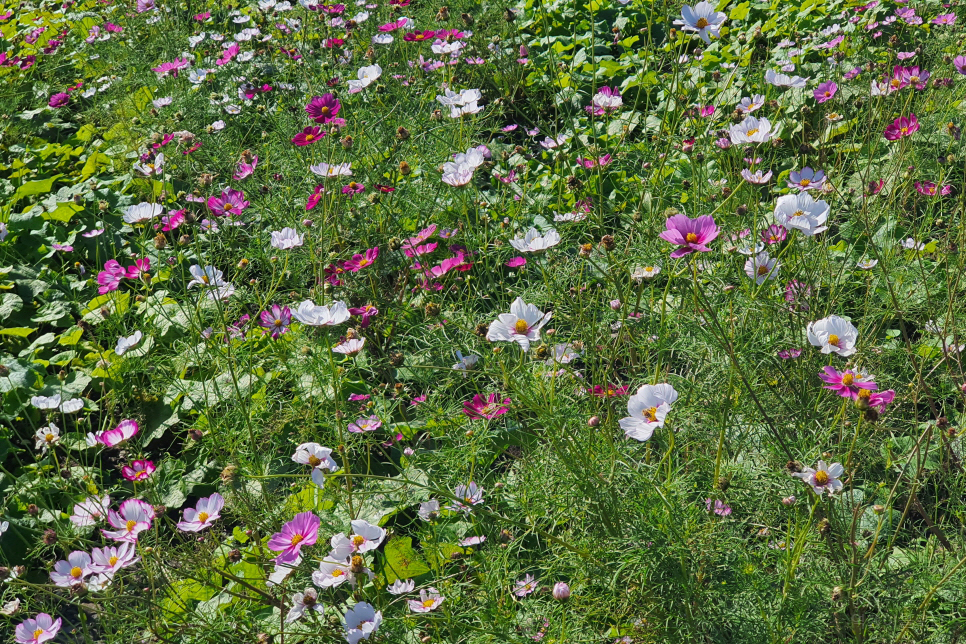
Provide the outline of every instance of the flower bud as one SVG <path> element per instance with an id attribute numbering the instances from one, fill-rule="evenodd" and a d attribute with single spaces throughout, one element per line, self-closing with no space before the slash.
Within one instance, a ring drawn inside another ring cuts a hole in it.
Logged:
<path id="1" fill-rule="evenodd" d="M 591 427 L 595 427 L 599 426 L 600 422 L 600 421 L 599 417 L 595 415 L 595 416 L 590 417 L 587 422 L 588 426 Z"/>
<path id="2" fill-rule="evenodd" d="M 564 582 L 559 582 L 554 585 L 552 592 L 552 594 L 555 600 L 562 601 L 569 599 L 571 592 L 569 585 Z"/>
<path id="3" fill-rule="evenodd" d="M 793 505 L 796 501 L 796 497 L 793 495 L 781 499 L 784 506 L 790 506 Z"/>
<path id="4" fill-rule="evenodd" d="M 620 309 L 622 305 L 621 301 L 619 299 L 615 299 L 611 301 L 610 301 L 609 305 L 612 310 L 616 311 L 620 310 Z"/>
<path id="5" fill-rule="evenodd" d="M 409 175 L 412 170 L 409 164 L 405 161 L 401 161 L 399 164 L 399 171 L 405 176 Z"/>

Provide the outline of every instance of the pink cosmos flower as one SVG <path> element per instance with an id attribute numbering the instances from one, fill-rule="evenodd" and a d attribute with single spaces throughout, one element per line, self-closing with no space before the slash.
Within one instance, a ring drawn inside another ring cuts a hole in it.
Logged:
<path id="1" fill-rule="evenodd" d="M 110 506 L 110 496 L 106 495 L 101 498 L 95 497 L 89 497 L 82 503 L 74 505 L 73 513 L 70 517 L 71 522 L 78 527 L 86 527 L 94 525 L 102 519 L 106 517 Z"/>
<path id="2" fill-rule="evenodd" d="M 318 530 L 321 522 L 320 518 L 311 512 L 304 512 L 298 514 L 290 521 L 283 525 L 282 530 L 271 537 L 266 546 L 272 550 L 280 553 L 274 560 L 276 564 L 292 563 L 300 557 L 300 551 L 303 546 L 310 546 L 316 543 L 318 536 Z"/>
<path id="3" fill-rule="evenodd" d="M 816 189 L 821 190 L 827 181 L 823 170 L 812 170 L 808 165 L 800 171 L 792 170 L 787 181 L 788 188 L 796 188 L 802 191 L 814 190 Z"/>
<path id="4" fill-rule="evenodd" d="M 761 240 L 766 244 L 771 245 L 785 241 L 787 237 L 787 229 L 782 226 L 776 224 L 772 224 L 766 229 L 761 232 Z"/>
<path id="5" fill-rule="evenodd" d="M 496 393 L 492 393 L 485 399 L 479 394 L 474 395 L 472 400 L 463 403 L 463 413 L 471 419 L 485 419 L 490 420 L 507 413 L 509 408 L 510 398 L 506 398 L 501 401 Z"/>
<path id="6" fill-rule="evenodd" d="M 836 93 L 838 88 L 836 83 L 829 81 L 820 84 L 813 92 L 814 97 L 819 104 L 826 102 L 832 99 Z"/>
<path id="7" fill-rule="evenodd" d="M 859 394 L 856 400 L 860 407 L 866 405 L 870 408 L 875 410 L 880 413 L 884 412 L 887 405 L 893 402 L 895 395 L 895 391 L 891 390 L 875 393 L 866 390 L 862 390 Z"/>
<path id="8" fill-rule="evenodd" d="M 221 56 L 216 61 L 216 66 L 224 66 L 240 53 L 240 46 L 236 43 L 234 43 L 224 50 Z"/>
<path id="9" fill-rule="evenodd" d="M 701 107 L 699 113 L 702 118 L 707 118 L 713 116 L 716 110 L 715 105 L 708 105 Z"/>
<path id="10" fill-rule="evenodd" d="M 161 228 L 162 232 L 168 232 L 176 229 L 185 222 L 186 209 L 179 209 L 181 210 L 171 211 L 168 214 L 161 217 L 161 224 L 156 224 L 155 229 Z"/>
<path id="11" fill-rule="evenodd" d="M 950 25 L 955 24 L 956 20 L 956 13 L 949 13 L 947 14 L 940 14 L 930 22 L 936 25 Z"/>
<path id="12" fill-rule="evenodd" d="M 64 106 L 68 104 L 70 97 L 67 93 L 60 92 L 54 94 L 50 96 L 48 103 L 49 106 L 53 108 L 59 108 Z"/>
<path id="13" fill-rule="evenodd" d="M 155 470 L 156 468 L 151 460 L 133 460 L 130 466 L 124 466 L 121 471 L 123 476 L 126 480 L 134 482 L 147 480 Z"/>
<path id="14" fill-rule="evenodd" d="M 420 598 L 407 600 L 410 610 L 415 613 L 426 613 L 430 612 L 439 606 L 445 599 L 436 588 L 431 587 L 420 589 Z"/>
<path id="15" fill-rule="evenodd" d="M 354 423 L 350 423 L 347 428 L 350 433 L 361 433 L 375 431 L 383 425 L 381 421 L 377 416 L 373 415 L 367 418 L 359 418 Z"/>
<path id="16" fill-rule="evenodd" d="M 139 430 L 139 426 L 136 421 L 129 419 L 124 419 L 115 428 L 96 433 L 94 437 L 96 441 L 107 447 L 114 447 L 123 443 L 137 434 Z"/>
<path id="17" fill-rule="evenodd" d="M 218 493 L 211 494 L 211 496 L 199 499 L 195 507 L 185 509 L 183 513 L 183 520 L 177 524 L 178 530 L 189 532 L 197 532 L 209 527 L 211 523 L 220 517 L 220 512 L 224 505 L 224 498 Z"/>
<path id="18" fill-rule="evenodd" d="M 305 109 L 309 116 L 317 123 L 328 123 L 336 117 L 341 107 L 339 100 L 334 97 L 332 93 L 327 93 L 322 96 L 313 96 Z"/>
<path id="19" fill-rule="evenodd" d="M 150 258 L 145 257 L 145 258 L 135 260 L 135 264 L 133 266 L 129 266 L 126 270 L 126 277 L 133 280 L 143 278 L 148 278 L 150 269 Z"/>
<path id="20" fill-rule="evenodd" d="M 837 392 L 841 397 L 855 399 L 859 397 L 860 391 L 865 390 L 873 391 L 877 388 L 877 384 L 871 380 L 867 380 L 868 376 L 863 373 L 856 372 L 850 369 L 841 372 L 830 366 L 825 366 L 819 376 L 826 384 L 824 388 Z"/>
<path id="21" fill-rule="evenodd" d="M 92 560 L 91 569 L 98 574 L 106 574 L 111 576 L 119 570 L 131 566 L 140 560 L 137 555 L 136 546 L 130 542 L 125 542 L 118 546 L 108 546 L 93 549 L 91 556 Z"/>
<path id="22" fill-rule="evenodd" d="M 728 505 L 719 500 L 706 499 L 706 508 L 708 512 L 712 512 L 719 516 L 729 516 L 732 512 L 732 508 Z"/>
<path id="23" fill-rule="evenodd" d="M 890 141 L 898 140 L 904 137 L 909 137 L 919 130 L 919 124 L 915 114 L 910 113 L 909 117 L 902 117 L 898 118 L 891 124 L 886 127 L 883 134 L 886 139 Z"/>
<path id="24" fill-rule="evenodd" d="M 289 307 L 275 304 L 268 310 L 261 312 L 259 325 L 267 329 L 270 333 L 272 338 L 275 339 L 288 332 L 291 322 L 291 312 Z"/>
<path id="25" fill-rule="evenodd" d="M 319 183 L 315 188 L 313 193 L 309 197 L 306 204 L 305 209 L 307 211 L 314 209 L 320 200 L 322 196 L 325 191 L 323 185 Z"/>
<path id="26" fill-rule="evenodd" d="M 104 270 L 99 272 L 97 278 L 97 283 L 100 285 L 98 291 L 101 296 L 109 292 L 117 290 L 121 281 L 126 275 L 126 271 L 117 261 L 112 259 L 105 262 Z"/>
<path id="27" fill-rule="evenodd" d="M 342 268 L 348 272 L 357 272 L 361 269 L 373 264 L 378 256 L 379 252 L 378 246 L 367 250 L 366 250 L 365 254 L 356 254 L 349 260 L 343 261 Z"/>
<path id="28" fill-rule="evenodd" d="M 430 41 L 437 37 L 437 33 L 432 30 L 425 30 L 420 32 L 411 32 L 404 35 L 404 41 L 409 42 L 417 42 Z"/>
<path id="29" fill-rule="evenodd" d="M 609 398 L 627 395 L 629 390 L 628 386 L 620 386 L 609 384 L 605 385 L 607 386 L 595 385 L 591 388 L 587 389 L 587 392 L 596 397 L 605 398 Z"/>
<path id="30" fill-rule="evenodd" d="M 177 78 L 179 70 L 186 68 L 192 63 L 188 58 L 177 58 L 173 61 L 163 63 L 157 67 L 151 69 L 156 72 L 160 78 L 169 75 Z"/>
<path id="31" fill-rule="evenodd" d="M 928 196 L 935 196 L 937 195 L 946 196 L 952 193 L 952 186 L 947 184 L 942 186 L 941 189 L 935 182 L 920 182 L 916 181 L 915 186 L 916 190 L 921 194 Z"/>
<path id="32" fill-rule="evenodd" d="M 220 197 L 212 196 L 208 198 L 207 203 L 209 209 L 217 216 L 235 216 L 239 215 L 249 206 L 249 202 L 244 199 L 244 192 L 231 189 L 222 192 Z"/>
<path id="33" fill-rule="evenodd" d="M 966 75 L 966 56 L 960 55 L 953 59 L 953 64 L 959 74 Z"/>
<path id="34" fill-rule="evenodd" d="M 505 263 L 506 266 L 512 268 L 517 268 L 526 264 L 527 260 L 521 256 L 513 258 Z"/>
<path id="35" fill-rule="evenodd" d="M 682 247 L 671 253 L 670 257 L 674 259 L 686 256 L 694 252 L 706 252 L 710 251 L 706 244 L 715 239 L 720 232 L 711 215 L 701 216 L 695 219 L 689 219 L 686 215 L 678 214 L 666 219 L 666 225 L 667 229 L 658 236 L 669 243 Z"/>
<path id="36" fill-rule="evenodd" d="M 516 581 L 515 586 L 514 595 L 521 598 L 526 596 L 534 592 L 538 586 L 537 580 L 530 574 L 526 574 L 524 579 Z"/>
<path id="37" fill-rule="evenodd" d="M 18 644 L 39 644 L 54 639 L 61 628 L 62 621 L 61 617 L 54 620 L 49 614 L 41 613 L 34 618 L 28 619 L 18 625 L 15 630 L 15 637 Z"/>
<path id="38" fill-rule="evenodd" d="M 251 163 L 246 163 L 243 161 L 239 161 L 236 166 L 237 170 L 233 175 L 233 179 L 238 180 L 243 180 L 252 174 L 257 166 L 258 160 L 258 156 L 253 156 Z"/>
<path id="39" fill-rule="evenodd" d="M 67 560 L 62 560 L 55 563 L 53 570 L 50 574 L 51 581 L 56 585 L 60 587 L 68 587 L 82 585 L 87 577 L 94 572 L 91 568 L 91 557 L 88 553 L 81 551 L 74 551 L 69 555 Z"/>
<path id="40" fill-rule="evenodd" d="M 362 184 L 351 180 L 348 184 L 342 187 L 342 193 L 348 195 L 354 195 L 363 192 L 366 187 Z"/>
<path id="41" fill-rule="evenodd" d="M 925 89 L 927 82 L 931 75 L 929 71 L 920 70 L 920 66 L 916 66 L 907 68 L 903 67 L 898 67 L 901 83 L 901 87 L 905 87 L 912 84 L 917 90 L 921 90 Z"/>
<path id="42" fill-rule="evenodd" d="M 371 318 L 376 316 L 379 314 L 379 310 L 374 306 L 370 304 L 367 304 L 361 307 L 348 308 L 349 313 L 360 317 L 360 328 L 366 329 L 370 324 Z"/>
<path id="43" fill-rule="evenodd" d="M 311 126 L 303 129 L 303 131 L 295 135 L 291 140 L 294 145 L 302 147 L 307 146 L 323 138 L 327 133 L 323 131 L 317 126 Z"/>
<path id="44" fill-rule="evenodd" d="M 108 510 L 108 523 L 117 530 L 112 531 L 101 529 L 102 536 L 121 542 L 136 542 L 139 533 L 150 528 L 156 513 L 151 505 L 139 499 L 129 499 L 122 503 L 117 511 Z"/>
<path id="45" fill-rule="evenodd" d="M 778 357 L 784 360 L 793 359 L 797 358 L 801 355 L 802 351 L 801 349 L 789 349 L 785 350 L 781 350 L 777 352 Z"/>
<path id="46" fill-rule="evenodd" d="M 407 244 L 403 244 L 402 249 L 405 255 L 411 258 L 426 254 L 432 253 L 438 246 L 437 242 L 427 244 L 423 244 L 418 246 L 412 246 Z"/>

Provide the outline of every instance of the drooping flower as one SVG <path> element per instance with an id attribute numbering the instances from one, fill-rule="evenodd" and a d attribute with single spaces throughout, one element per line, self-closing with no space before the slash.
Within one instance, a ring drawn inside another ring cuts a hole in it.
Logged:
<path id="1" fill-rule="evenodd" d="M 332 351 L 340 354 L 352 356 L 358 354 L 363 348 L 365 344 L 365 338 L 350 338 L 343 342 L 333 347 L 332 346 Z"/>
<path id="2" fill-rule="evenodd" d="M 798 230 L 807 236 L 812 236 L 827 229 L 826 223 L 830 209 L 829 205 L 823 200 L 815 201 L 808 192 L 801 192 L 794 195 L 784 195 L 778 198 L 774 213 L 774 217 L 777 223 L 789 231 Z"/>
<path id="3" fill-rule="evenodd" d="M 151 505 L 139 499 L 129 499 L 121 503 L 117 511 L 108 510 L 108 523 L 117 530 L 111 531 L 101 528 L 101 532 L 105 537 L 122 542 L 136 542 L 139 533 L 150 528 L 156 513 Z"/>
<path id="4" fill-rule="evenodd" d="M 304 300 L 299 305 L 296 310 L 291 313 L 296 320 L 308 326 L 332 326 L 344 323 L 350 318 L 350 312 L 343 301 L 333 302 L 330 306 L 316 305 L 310 300 Z"/>
<path id="5" fill-rule="evenodd" d="M 711 250 L 706 245 L 718 236 L 719 230 L 712 216 L 705 215 L 692 219 L 682 214 L 676 214 L 666 220 L 666 230 L 659 235 L 661 239 L 681 247 L 671 253 L 670 257 L 674 259 L 686 256 L 694 252 L 707 252 Z"/>
<path id="6" fill-rule="evenodd" d="M 891 124 L 886 127 L 883 134 L 886 139 L 890 141 L 895 141 L 910 136 L 919 130 L 919 124 L 915 114 L 910 113 L 908 117 L 899 117 Z"/>
<path id="7" fill-rule="evenodd" d="M 415 581 L 411 579 L 403 580 L 398 578 L 394 583 L 387 587 L 387 591 L 391 594 L 396 596 L 406 594 L 412 592 L 415 587 Z"/>
<path id="8" fill-rule="evenodd" d="M 668 382 L 656 385 L 645 384 L 641 386 L 636 393 L 629 398 L 627 406 L 629 416 L 619 420 L 619 424 L 628 438 L 633 438 L 639 441 L 645 441 L 650 438 L 656 428 L 663 427 L 666 415 L 670 410 L 672 405 L 678 398 L 678 392 Z"/>
<path id="9" fill-rule="evenodd" d="M 540 340 L 540 329 L 551 319 L 552 311 L 545 314 L 534 305 L 525 303 L 519 296 L 511 305 L 509 313 L 500 314 L 497 320 L 493 321 L 489 326 L 486 337 L 490 341 L 517 342 L 525 352 L 529 350 L 530 342 Z"/>
<path id="10" fill-rule="evenodd" d="M 797 76 L 790 76 L 776 72 L 772 69 L 768 69 L 765 73 L 764 78 L 766 82 L 778 87 L 804 88 L 808 79 Z"/>
<path id="11" fill-rule="evenodd" d="M 769 181 L 773 174 L 771 170 L 763 173 L 760 169 L 753 172 L 745 167 L 740 173 L 743 179 L 748 182 L 757 185 L 763 185 Z"/>
<path id="12" fill-rule="evenodd" d="M 318 530 L 321 522 L 320 518 L 311 512 L 304 512 L 298 514 L 290 521 L 283 525 L 282 530 L 271 537 L 266 545 L 271 550 L 281 553 L 273 560 L 278 564 L 291 563 L 298 558 L 302 547 L 314 545 L 318 537 Z"/>
<path id="13" fill-rule="evenodd" d="M 496 393 L 491 393 L 485 400 L 480 394 L 476 394 L 471 401 L 467 401 L 463 403 L 463 413 L 471 419 L 485 419 L 490 420 L 507 413 L 511 399 L 507 397 L 501 401 Z"/>
<path id="14" fill-rule="evenodd" d="M 122 475 L 126 480 L 134 482 L 147 480 L 152 475 L 156 468 L 152 460 L 141 459 L 132 461 L 130 465 L 122 467 Z"/>
<path id="15" fill-rule="evenodd" d="M 426 613 L 430 612 L 439 606 L 445 599 L 435 587 L 428 587 L 420 590 L 420 598 L 408 600 L 408 604 L 411 611 L 415 613 Z"/>
<path id="16" fill-rule="evenodd" d="M 224 506 L 224 499 L 219 493 L 213 493 L 211 496 L 199 499 L 195 508 L 186 508 L 183 512 L 183 520 L 177 524 L 178 530 L 189 532 L 197 532 L 210 527 L 211 523 L 220 517 L 220 512 Z"/>
<path id="17" fill-rule="evenodd" d="M 558 244 L 561 238 L 558 232 L 552 228 L 543 235 L 535 228 L 531 227 L 524 236 L 515 238 L 510 240 L 510 244 L 519 251 L 524 252 L 540 252 Z"/>
<path id="18" fill-rule="evenodd" d="M 370 304 L 367 304 L 361 307 L 353 307 L 347 311 L 352 315 L 361 317 L 360 318 L 359 328 L 363 329 L 367 328 L 371 321 L 371 319 L 379 314 L 379 310 L 374 306 Z"/>
<path id="19" fill-rule="evenodd" d="M 289 331 L 292 316 L 289 307 L 275 304 L 268 310 L 262 311 L 259 317 L 259 325 L 269 331 L 272 338 L 276 339 Z"/>
<path id="20" fill-rule="evenodd" d="M 821 496 L 826 491 L 831 495 L 843 488 L 843 484 L 839 479 L 844 473 L 844 467 L 838 463 L 827 465 L 824 461 L 820 460 L 815 468 L 803 468 L 802 472 L 793 474 L 794 477 L 802 479 L 806 483 L 811 486 L 815 493 Z"/>
<path id="21" fill-rule="evenodd" d="M 808 340 L 813 346 L 820 347 L 823 354 L 834 353 L 846 357 L 855 353 L 855 347 L 858 337 L 858 330 L 848 321 L 836 315 L 832 315 L 826 318 L 808 324 L 807 331 Z"/>
<path id="22" fill-rule="evenodd" d="M 87 577 L 94 572 L 91 568 L 92 557 L 86 552 L 80 551 L 74 551 L 69 555 L 67 560 L 62 560 L 55 563 L 53 570 L 50 574 L 51 581 L 56 585 L 62 587 L 68 587 L 82 585 Z"/>
<path id="23" fill-rule="evenodd" d="M 695 32 L 710 46 L 712 36 L 720 39 L 720 29 L 727 18 L 726 14 L 715 10 L 715 5 L 709 2 L 703 1 L 692 7 L 685 4 L 682 8 L 682 19 L 673 21 L 675 25 L 680 25 L 683 31 Z"/>

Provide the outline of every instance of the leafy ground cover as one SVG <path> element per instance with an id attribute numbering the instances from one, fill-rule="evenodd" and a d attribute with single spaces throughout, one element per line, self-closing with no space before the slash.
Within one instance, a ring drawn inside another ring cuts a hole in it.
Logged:
<path id="1" fill-rule="evenodd" d="M 966 67 L 958 5 L 914 1 L 682 4 L 642 0 L 494 2 L 394 0 L 355 4 L 81 0 L 7 3 L 0 8 L 0 561 L 0 618 L 5 642 L 473 642 L 958 642 L 966 625 L 966 479 L 963 468 L 963 153 L 960 140 Z"/>

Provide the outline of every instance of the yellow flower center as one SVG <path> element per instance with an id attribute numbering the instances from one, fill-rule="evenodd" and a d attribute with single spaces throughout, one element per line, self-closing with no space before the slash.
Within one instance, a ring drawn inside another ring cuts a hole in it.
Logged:
<path id="1" fill-rule="evenodd" d="M 647 409 L 643 410 L 642 414 L 645 420 L 649 422 L 657 422 L 656 413 L 657 410 L 655 406 Z"/>
<path id="2" fill-rule="evenodd" d="M 834 334 L 830 334 L 828 338 L 828 342 L 830 345 L 838 347 L 839 346 L 840 340 L 838 336 Z"/>
<path id="3" fill-rule="evenodd" d="M 314 455 L 309 455 L 308 459 L 308 463 L 313 467 L 314 467 L 318 466 L 323 461 Z"/>
<path id="4" fill-rule="evenodd" d="M 44 634 L 44 630 L 40 628 L 37 628 L 33 633 L 33 637 L 35 640 L 42 636 Z"/>
<path id="5" fill-rule="evenodd" d="M 687 243 L 695 243 L 699 240 L 697 234 L 693 233 L 688 233 L 685 238 Z"/>
<path id="6" fill-rule="evenodd" d="M 890 81 L 890 85 L 894 88 L 898 88 L 901 84 L 901 80 L 894 78 Z"/>
<path id="7" fill-rule="evenodd" d="M 472 497 L 468 496 L 464 497 L 464 502 L 467 503 L 471 504 L 473 501 Z"/>
<path id="8" fill-rule="evenodd" d="M 331 111 L 329 107 L 325 106 L 324 106 L 320 109 L 320 113 L 324 116 L 328 116 L 329 115 Z"/>
<path id="9" fill-rule="evenodd" d="M 529 328 L 528 322 L 524 319 L 518 319 L 514 325 L 514 329 L 517 334 L 526 334 Z"/>
<path id="10" fill-rule="evenodd" d="M 695 25 L 698 29 L 702 29 L 706 27 L 710 24 L 707 19 L 702 17 L 703 18 L 699 18 Z"/>
<path id="11" fill-rule="evenodd" d="M 653 272 L 654 268 L 652 266 L 648 266 L 643 270 L 647 273 Z"/>
<path id="12" fill-rule="evenodd" d="M 359 266 L 362 267 L 366 266 L 371 263 L 369 259 L 364 258 L 360 260 L 359 261 Z"/>
<path id="13" fill-rule="evenodd" d="M 76 566 L 71 568 L 70 572 L 70 576 L 75 579 L 79 579 L 83 576 L 83 572 L 82 568 Z"/>
<path id="14" fill-rule="evenodd" d="M 128 532 L 133 531 L 137 524 L 137 522 L 133 520 L 128 520 L 125 525 Z"/>
<path id="15" fill-rule="evenodd" d="M 910 76 L 910 81 L 915 84 L 919 82 L 919 76 Z"/>
<path id="16" fill-rule="evenodd" d="M 53 441 L 56 437 L 54 434 L 48 433 L 45 436 L 45 441 L 49 443 Z"/>
<path id="17" fill-rule="evenodd" d="M 814 476 L 815 483 L 820 486 L 828 484 L 830 477 L 826 471 L 817 471 Z"/>
<path id="18" fill-rule="evenodd" d="M 231 203 L 225 203 L 223 207 L 225 211 L 226 210 L 230 210 L 233 208 L 233 204 Z"/>
<path id="19" fill-rule="evenodd" d="M 800 217 L 804 216 L 805 212 L 801 210 L 797 210 L 790 216 L 793 218 Z"/>
<path id="20" fill-rule="evenodd" d="M 858 392 L 858 397 L 866 400 L 870 399 L 871 395 L 872 392 L 868 390 L 863 389 Z"/>
<path id="21" fill-rule="evenodd" d="M 116 555 L 109 558 L 109 565 L 113 566 L 118 562 L 119 558 Z"/>
<path id="22" fill-rule="evenodd" d="M 902 127 L 901 129 L 900 127 L 900 132 L 904 135 L 908 133 L 908 127 Z"/>
<path id="23" fill-rule="evenodd" d="M 361 546 L 365 543 L 365 539 L 363 536 L 359 535 L 355 535 L 352 539 L 352 544 L 357 547 Z"/>
<path id="24" fill-rule="evenodd" d="M 197 516 L 198 521 L 201 523 L 205 523 L 208 519 L 211 516 L 206 512 L 200 512 Z"/>
<path id="25" fill-rule="evenodd" d="M 274 325 L 277 326 L 282 326 L 282 320 L 278 318 L 276 318 L 274 322 Z"/>
<path id="26" fill-rule="evenodd" d="M 422 605 L 423 607 L 428 609 L 433 607 L 435 600 L 433 599 L 425 599 L 427 600 L 423 600 Z"/>
<path id="27" fill-rule="evenodd" d="M 307 142 L 311 142 L 316 137 L 312 134 L 307 134 L 305 135 L 305 139 Z"/>
<path id="28" fill-rule="evenodd" d="M 291 545 L 294 546 L 302 542 L 305 538 L 306 537 L 302 535 L 297 533 L 291 539 Z"/>
<path id="29" fill-rule="evenodd" d="M 209 284 L 210 282 L 209 277 L 206 275 L 201 276 L 200 280 L 206 284 Z"/>
<path id="30" fill-rule="evenodd" d="M 842 384 L 846 386 L 851 386 L 855 379 L 853 374 L 847 373 L 842 376 Z"/>
<path id="31" fill-rule="evenodd" d="M 809 179 L 804 178 L 800 180 L 800 185 L 804 187 L 810 186 L 811 182 Z"/>
<path id="32" fill-rule="evenodd" d="M 749 130 L 746 133 L 748 137 L 751 137 L 758 133 L 759 129 L 757 128 L 753 128 Z"/>
<path id="33" fill-rule="evenodd" d="M 332 576 L 337 578 L 342 576 L 346 574 L 345 573 L 342 569 L 336 569 L 332 571 Z"/>
<path id="34" fill-rule="evenodd" d="M 353 181 L 348 184 L 350 188 L 351 189 L 355 190 L 356 189 L 358 184 L 355 182 Z"/>

